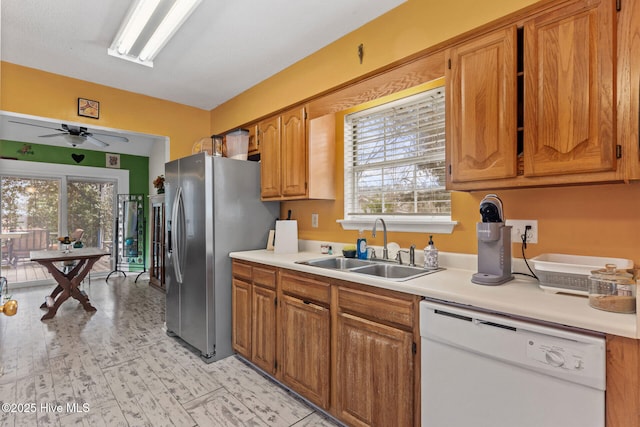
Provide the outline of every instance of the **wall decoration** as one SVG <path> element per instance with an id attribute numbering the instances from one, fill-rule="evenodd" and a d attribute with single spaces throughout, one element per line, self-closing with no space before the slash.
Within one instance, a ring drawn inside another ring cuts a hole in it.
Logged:
<path id="1" fill-rule="evenodd" d="M 118 154 L 106 153 L 106 167 L 111 168 L 120 168 L 120 154 Z"/>
<path id="2" fill-rule="evenodd" d="M 83 159 L 84 161 L 85 155 L 83 154 L 76 154 L 74 153 L 70 155 L 76 163 L 78 163 L 82 162 Z"/>
<path id="3" fill-rule="evenodd" d="M 90 100 L 83 98 L 78 98 L 78 115 L 80 116 L 98 119 L 99 117 L 100 104 L 98 101 Z"/>
<path id="4" fill-rule="evenodd" d="M 28 154 L 33 155 L 34 153 L 30 144 L 23 144 L 23 146 L 16 152 L 23 155 L 27 155 Z"/>

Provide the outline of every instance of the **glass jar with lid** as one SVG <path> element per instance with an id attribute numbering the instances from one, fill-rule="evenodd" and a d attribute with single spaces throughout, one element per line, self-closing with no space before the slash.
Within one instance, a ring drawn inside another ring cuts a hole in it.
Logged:
<path id="1" fill-rule="evenodd" d="M 617 270 L 615 264 L 606 264 L 605 269 L 596 270 L 592 271 L 589 280 L 589 305 L 594 308 L 602 310 L 620 313 L 636 313 L 636 283 L 632 275 L 625 270 Z"/>

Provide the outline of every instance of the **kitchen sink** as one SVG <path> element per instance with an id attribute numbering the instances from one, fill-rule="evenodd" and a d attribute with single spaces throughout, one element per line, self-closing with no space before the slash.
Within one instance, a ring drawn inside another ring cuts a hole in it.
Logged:
<path id="1" fill-rule="evenodd" d="M 398 264 L 392 261 L 384 260 L 364 260 L 352 258 L 338 257 L 322 258 L 304 261 L 297 261 L 296 263 L 328 269 L 339 270 L 379 277 L 395 281 L 403 281 L 444 270 L 444 268 L 429 270 L 421 268 Z"/>
<path id="2" fill-rule="evenodd" d="M 333 269 L 344 270 L 348 270 L 353 268 L 371 265 L 374 261 L 363 260 L 354 258 L 338 257 L 332 258 L 323 258 L 305 261 L 300 261 L 296 263 L 302 264 L 324 268 Z"/>
<path id="3" fill-rule="evenodd" d="M 404 265 L 383 263 L 376 263 L 371 265 L 356 268 L 351 270 L 356 273 L 366 274 L 398 281 L 407 280 L 436 272 L 443 269 L 437 269 L 429 270 L 417 267 L 413 267 Z"/>

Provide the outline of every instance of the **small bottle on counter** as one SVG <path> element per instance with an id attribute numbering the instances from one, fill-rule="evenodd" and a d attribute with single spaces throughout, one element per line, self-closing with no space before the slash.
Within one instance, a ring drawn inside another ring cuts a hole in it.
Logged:
<path id="1" fill-rule="evenodd" d="M 361 228 L 359 231 L 356 248 L 357 252 L 357 258 L 362 259 L 367 259 L 367 242 L 365 237 L 364 236 L 364 232 Z"/>
<path id="2" fill-rule="evenodd" d="M 438 269 L 438 249 L 436 248 L 432 239 L 433 236 L 431 235 L 429 240 L 428 245 L 424 250 L 424 269 Z"/>

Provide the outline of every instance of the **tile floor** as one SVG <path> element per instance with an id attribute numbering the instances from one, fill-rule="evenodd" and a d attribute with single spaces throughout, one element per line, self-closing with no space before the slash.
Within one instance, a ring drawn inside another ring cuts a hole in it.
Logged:
<path id="1" fill-rule="evenodd" d="M 98 312 L 86 313 L 77 301 L 71 299 L 63 303 L 54 319 L 43 322 L 39 320 L 44 311 L 38 308 L 52 288 L 46 287 L 16 289 L 12 294 L 19 304 L 18 314 L 12 317 L 0 316 L 0 426 L 241 426 L 333 426 L 337 425 L 234 356 L 207 365 L 175 339 L 167 336 L 163 330 L 164 316 L 164 294 L 150 287 L 145 279 L 133 282 L 134 278 L 112 278 L 108 281 L 92 279 L 91 285 L 84 288 Z"/>

